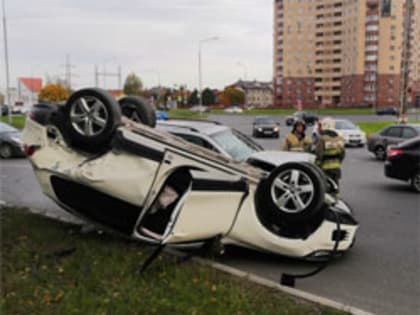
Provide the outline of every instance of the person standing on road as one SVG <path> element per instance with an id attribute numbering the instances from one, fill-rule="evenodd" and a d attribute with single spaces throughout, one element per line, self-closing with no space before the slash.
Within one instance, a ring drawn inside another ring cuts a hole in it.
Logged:
<path id="1" fill-rule="evenodd" d="M 345 156 L 345 141 L 334 129 L 335 122 L 330 119 L 326 119 L 318 123 L 318 140 L 314 146 L 315 148 L 316 162 L 328 177 L 334 181 L 339 188 L 339 181 L 341 178 L 341 166 Z"/>
<path id="2" fill-rule="evenodd" d="M 312 143 L 311 139 L 305 135 L 306 125 L 303 120 L 297 119 L 294 124 L 292 131 L 286 138 L 283 145 L 283 151 L 304 152 L 310 152 Z"/>

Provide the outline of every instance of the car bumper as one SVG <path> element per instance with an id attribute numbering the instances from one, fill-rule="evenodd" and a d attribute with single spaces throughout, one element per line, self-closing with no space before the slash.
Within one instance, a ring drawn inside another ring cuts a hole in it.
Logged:
<path id="1" fill-rule="evenodd" d="M 269 130 L 260 131 L 256 130 L 255 133 L 257 136 L 264 137 L 275 137 L 279 136 L 279 131 Z"/>
<path id="2" fill-rule="evenodd" d="M 362 138 L 349 138 L 345 139 L 345 145 L 348 146 L 364 146 L 366 144 L 366 140 Z"/>
<path id="3" fill-rule="evenodd" d="M 384 168 L 384 172 L 386 177 L 394 179 L 402 180 L 404 181 L 409 180 L 410 176 L 410 174 L 404 174 L 400 168 L 395 167 L 395 166 L 391 161 L 387 160 L 385 163 Z"/>
<path id="4" fill-rule="evenodd" d="M 269 230 L 260 223 L 253 205 L 249 204 L 253 201 L 247 201 L 238 218 L 232 231 L 227 237 L 226 243 L 250 248 L 255 250 L 269 252 L 285 256 L 302 259 L 306 259 L 315 253 L 320 252 L 332 252 L 336 245 L 335 237 L 339 234 L 340 239 L 337 250 L 340 252 L 344 252 L 350 249 L 354 242 L 358 227 L 358 223 L 354 220 L 345 220 L 340 225 L 341 232 L 338 231 L 337 223 L 333 222 L 334 216 L 325 219 L 320 225 L 310 236 L 305 239 L 294 239 L 280 236 Z M 353 217 L 349 208 L 344 204 L 339 204 L 340 210 L 344 217 Z M 329 211 L 335 211 L 331 207 Z"/>

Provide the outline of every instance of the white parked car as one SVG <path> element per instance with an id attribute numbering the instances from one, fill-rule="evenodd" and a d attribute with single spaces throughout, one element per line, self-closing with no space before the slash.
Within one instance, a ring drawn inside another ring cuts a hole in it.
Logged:
<path id="1" fill-rule="evenodd" d="M 294 257 L 311 259 L 328 255 L 337 248 L 339 252 L 347 251 L 353 244 L 358 226 L 352 211 L 346 203 L 329 195 L 326 191 L 326 182 L 322 171 L 304 158 L 299 162 L 290 162 L 293 157 L 280 153 L 254 152 L 247 163 L 235 160 L 219 153 L 191 143 L 169 133 L 154 128 L 155 121 L 147 102 L 132 97 L 120 100 L 119 104 L 105 91 L 98 89 L 84 89 L 73 94 L 64 106 L 35 106 L 28 116 L 23 135 L 25 149 L 44 193 L 69 212 L 104 228 L 121 233 L 136 240 L 159 245 L 179 245 L 217 241 L 221 245 L 232 244 L 263 251 Z M 121 116 L 120 106 L 129 104 L 136 109 L 143 125 Z"/>
<path id="2" fill-rule="evenodd" d="M 237 106 L 231 106 L 227 108 L 224 111 L 224 112 L 232 114 L 238 114 L 243 113 L 243 109 L 241 107 Z"/>
<path id="3" fill-rule="evenodd" d="M 327 118 L 324 120 L 328 120 L 334 122 L 334 130 L 338 132 L 338 134 L 344 138 L 346 146 L 358 146 L 363 147 L 367 143 L 367 139 L 366 135 L 359 127 L 354 124 L 349 120 Z M 313 129 L 313 136 L 317 136 L 318 132 L 317 131 L 318 128 L 316 124 Z"/>

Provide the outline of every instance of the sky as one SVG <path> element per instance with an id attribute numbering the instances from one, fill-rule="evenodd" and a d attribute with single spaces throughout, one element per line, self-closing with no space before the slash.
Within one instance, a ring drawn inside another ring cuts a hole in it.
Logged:
<path id="1" fill-rule="evenodd" d="M 218 40 L 204 43 L 202 47 L 203 87 L 222 88 L 247 75 L 247 79 L 270 80 L 272 75 L 273 15 L 273 0 L 131 0 L 5 0 L 6 8 L 11 86 L 16 86 L 17 77 L 31 76 L 44 77 L 64 76 L 66 55 L 69 55 L 73 68 L 72 82 L 75 88 L 94 86 L 94 66 L 97 65 L 101 71 L 115 72 L 121 64 L 123 80 L 129 72 L 134 72 L 140 76 L 146 87 L 157 86 L 160 76 L 160 84 L 167 86 L 185 84 L 190 88 L 198 87 L 198 53 L 199 41 L 206 38 L 217 36 Z M 4 90 L 5 84 L 4 39 L 2 26 L 1 35 L 0 88 Z M 105 81 L 101 78 L 99 86 L 105 88 L 118 88 L 118 79 L 107 77 Z"/>

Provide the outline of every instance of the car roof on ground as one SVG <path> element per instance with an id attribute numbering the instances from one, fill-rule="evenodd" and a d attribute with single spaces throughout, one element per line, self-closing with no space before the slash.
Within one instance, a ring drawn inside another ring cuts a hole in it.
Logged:
<path id="1" fill-rule="evenodd" d="M 164 121 L 159 121 L 157 125 L 166 129 L 171 129 L 172 131 L 176 131 L 176 129 L 180 130 L 188 130 L 193 132 L 197 132 L 209 135 L 228 129 L 229 127 L 223 125 L 219 123 L 214 121 L 202 120 L 190 120 L 174 119 Z"/>

